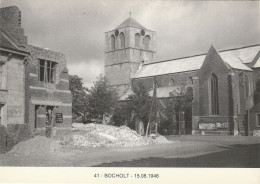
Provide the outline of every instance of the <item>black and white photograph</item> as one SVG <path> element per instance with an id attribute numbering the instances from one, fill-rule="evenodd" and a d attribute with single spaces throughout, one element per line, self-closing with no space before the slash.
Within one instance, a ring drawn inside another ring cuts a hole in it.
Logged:
<path id="1" fill-rule="evenodd" d="M 220 168 L 255 168 L 253 172 L 258 172 L 258 180 L 253 180 L 259 183 L 260 153 L 260 1 L 184 1 L 162 0 L 0 0 L 0 165 L 1 169 L 10 168 L 85 168 L 98 169 L 91 177 L 97 182 L 118 179 L 123 182 L 133 179 L 148 183 L 153 183 L 163 177 L 159 171 L 163 168 L 169 170 L 179 168 Z M 127 168 L 144 168 L 143 172 L 120 172 Z M 116 172 L 100 172 L 99 168 L 107 169 L 116 168 Z M 159 169 L 152 172 L 145 172 L 145 168 Z M 252 178 L 247 182 L 254 183 Z"/>

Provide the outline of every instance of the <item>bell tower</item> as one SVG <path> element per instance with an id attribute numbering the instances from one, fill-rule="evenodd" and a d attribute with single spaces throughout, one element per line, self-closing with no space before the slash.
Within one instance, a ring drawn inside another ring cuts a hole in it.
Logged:
<path id="1" fill-rule="evenodd" d="M 153 31 L 147 29 L 131 17 L 130 17 L 113 30 L 105 33 L 105 75 L 109 80 L 110 86 L 118 89 L 119 96 L 123 95 L 124 93 L 130 86 L 131 77 L 135 74 L 138 69 L 141 62 L 150 63 L 156 61 L 156 33 Z"/>

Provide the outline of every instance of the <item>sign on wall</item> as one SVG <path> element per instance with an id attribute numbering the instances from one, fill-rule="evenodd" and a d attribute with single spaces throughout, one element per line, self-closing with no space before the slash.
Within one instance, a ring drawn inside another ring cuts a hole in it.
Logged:
<path id="1" fill-rule="evenodd" d="M 61 113 L 56 113 L 56 123 L 63 123 L 63 114 Z"/>
<path id="2" fill-rule="evenodd" d="M 212 122 L 206 123 L 202 122 L 200 123 L 199 124 L 199 129 L 202 130 L 210 130 L 223 129 L 227 129 L 228 127 L 228 122 Z"/>

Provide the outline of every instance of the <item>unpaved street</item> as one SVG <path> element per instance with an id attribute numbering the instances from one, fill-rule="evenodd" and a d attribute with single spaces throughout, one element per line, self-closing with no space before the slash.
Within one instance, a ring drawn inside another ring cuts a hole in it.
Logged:
<path id="1" fill-rule="evenodd" d="M 68 147 L 62 153 L 56 154 L 37 156 L 17 156 L 9 154 L 0 155 L 0 165 L 4 166 L 78 166 L 82 167 L 89 166 L 103 166 L 108 167 L 112 166 L 119 167 L 260 167 L 260 137 L 243 137 L 221 136 L 185 136 L 177 137 L 173 136 L 168 138 L 174 140 L 174 142 L 169 144 L 156 145 L 132 147 L 114 148 L 107 148 L 103 147 L 99 148 L 94 148 L 80 149 L 76 150 Z"/>

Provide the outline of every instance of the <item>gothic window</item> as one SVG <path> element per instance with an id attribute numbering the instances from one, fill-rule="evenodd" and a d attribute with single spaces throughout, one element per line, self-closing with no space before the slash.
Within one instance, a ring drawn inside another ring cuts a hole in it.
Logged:
<path id="1" fill-rule="evenodd" d="M 137 33 L 135 35 L 135 47 L 139 47 L 140 45 L 140 35 L 141 34 Z"/>
<path id="2" fill-rule="evenodd" d="M 115 50 L 115 36 L 113 35 L 111 35 L 111 50 Z"/>
<path id="3" fill-rule="evenodd" d="M 3 70 L 3 64 L 0 64 L 0 89 L 4 88 L 3 87 L 4 80 L 3 82 L 4 79 Z"/>
<path id="4" fill-rule="evenodd" d="M 151 39 L 149 35 L 146 35 L 144 39 L 144 47 L 147 51 L 150 47 L 150 41 Z"/>
<path id="5" fill-rule="evenodd" d="M 120 35 L 120 40 L 121 46 L 120 44 L 121 48 L 125 48 L 125 38 L 124 33 L 121 32 Z"/>
<path id="6" fill-rule="evenodd" d="M 4 105 L 5 104 L 0 104 L 0 125 L 3 125 L 4 124 L 3 120 L 4 121 L 3 117 L 4 119 L 3 115 L 4 116 L 3 114 L 5 113 L 3 111 Z"/>
<path id="7" fill-rule="evenodd" d="M 39 80 L 46 83 L 53 83 L 55 79 L 55 77 L 56 67 L 57 63 L 51 61 L 43 60 L 39 60 Z"/>
<path id="8" fill-rule="evenodd" d="M 189 77 L 188 80 L 188 85 L 193 85 L 193 81 L 192 77 Z"/>
<path id="9" fill-rule="evenodd" d="M 170 80 L 168 85 L 170 86 L 174 86 L 175 83 L 173 79 Z"/>
<path id="10" fill-rule="evenodd" d="M 248 76 L 245 75 L 245 94 L 247 98 L 249 95 L 249 81 Z"/>
<path id="11" fill-rule="evenodd" d="M 211 79 L 211 109 L 212 115 L 219 115 L 219 107 L 218 92 L 218 79 L 216 75 L 214 74 L 212 74 Z"/>

